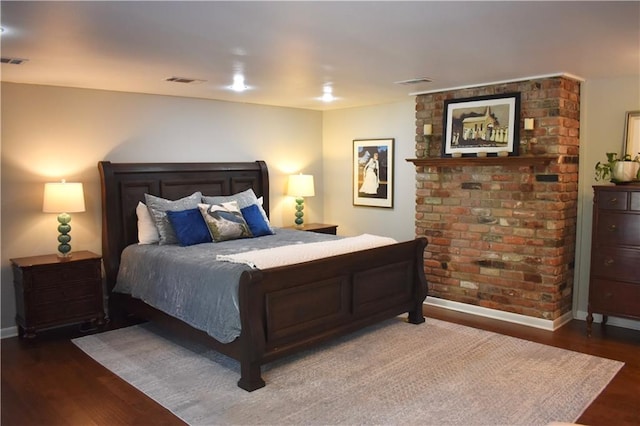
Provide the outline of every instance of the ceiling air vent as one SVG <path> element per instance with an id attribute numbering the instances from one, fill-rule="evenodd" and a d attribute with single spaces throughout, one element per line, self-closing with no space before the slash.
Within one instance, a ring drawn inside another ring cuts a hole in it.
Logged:
<path id="1" fill-rule="evenodd" d="M 394 84 L 407 85 L 413 85 L 423 83 L 431 83 L 433 80 L 427 77 L 419 77 L 421 78 L 416 78 L 394 82 Z"/>
<path id="2" fill-rule="evenodd" d="M 167 78 L 164 80 L 168 82 L 173 82 L 187 84 L 197 84 L 205 82 L 206 80 L 197 79 L 182 77 L 178 77 L 175 76 Z"/>
<path id="3" fill-rule="evenodd" d="M 17 58 L 5 57 L 1 57 L 0 59 L 0 63 L 5 64 L 11 64 L 20 65 L 29 60 L 27 59 Z"/>

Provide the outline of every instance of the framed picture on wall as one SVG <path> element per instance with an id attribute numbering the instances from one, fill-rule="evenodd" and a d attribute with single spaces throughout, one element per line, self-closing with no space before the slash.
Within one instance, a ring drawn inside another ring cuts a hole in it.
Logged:
<path id="1" fill-rule="evenodd" d="M 389 139 L 366 139 L 353 141 L 353 205 L 388 208 L 393 208 L 394 168 L 394 138 Z"/>
<path id="2" fill-rule="evenodd" d="M 442 157 L 449 157 L 453 154 L 465 156 L 475 156 L 479 153 L 485 153 L 489 156 L 496 156 L 500 152 L 506 151 L 509 156 L 517 156 L 519 152 L 520 93 L 505 94 L 445 100 L 444 105 Z"/>
<path id="3" fill-rule="evenodd" d="M 626 113 L 624 135 L 624 154 L 629 155 L 633 159 L 640 154 L 640 111 L 630 111 Z"/>

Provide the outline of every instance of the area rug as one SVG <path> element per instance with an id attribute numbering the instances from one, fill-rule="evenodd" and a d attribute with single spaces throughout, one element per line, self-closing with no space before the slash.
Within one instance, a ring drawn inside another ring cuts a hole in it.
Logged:
<path id="1" fill-rule="evenodd" d="M 191 425 L 258 424 L 280 425 L 397 424 L 442 425 L 545 425 L 551 422 L 574 422 L 616 374 L 624 363 L 552 347 L 494 333 L 428 318 L 425 324 L 413 325 L 396 318 L 303 353 L 267 365 L 262 369 L 266 387 L 250 393 L 238 388 L 239 363 L 200 345 L 181 340 L 149 324 L 144 324 L 75 339 L 74 343 L 90 356 Z"/>

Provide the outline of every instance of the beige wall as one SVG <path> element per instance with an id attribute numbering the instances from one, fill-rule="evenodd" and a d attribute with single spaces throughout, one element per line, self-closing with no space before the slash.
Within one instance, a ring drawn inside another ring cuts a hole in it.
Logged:
<path id="1" fill-rule="evenodd" d="M 293 199 L 284 196 L 287 174 L 301 171 L 314 174 L 318 196 L 307 199 L 305 212 L 310 221 L 322 221 L 322 113 L 315 111 L 173 97 L 7 83 L 1 85 L 2 114 L 1 199 L 1 325 L 3 329 L 14 326 L 15 306 L 10 258 L 52 253 L 57 251 L 57 215 L 42 213 L 43 183 L 63 178 L 84 183 L 87 212 L 72 215 L 72 249 L 101 252 L 100 191 L 97 161 L 129 162 L 172 161 L 176 162 L 265 160 L 269 166 L 271 189 L 271 219 L 275 225 L 293 224 Z"/>
<path id="2" fill-rule="evenodd" d="M 338 224 L 341 233 L 351 235 L 362 233 L 374 233 L 391 237 L 400 240 L 414 239 L 415 233 L 414 209 L 415 205 L 415 167 L 404 159 L 415 157 L 415 98 L 407 96 L 407 101 L 382 105 L 325 112 L 323 118 L 323 165 L 325 186 L 324 209 L 324 217 L 327 222 Z M 352 179 L 353 139 L 382 139 L 395 138 L 394 205 L 393 209 L 372 207 L 352 206 Z"/>

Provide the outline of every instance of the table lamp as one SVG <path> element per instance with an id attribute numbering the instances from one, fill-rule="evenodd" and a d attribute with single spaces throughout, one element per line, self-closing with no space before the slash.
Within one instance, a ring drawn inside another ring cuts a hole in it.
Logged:
<path id="1" fill-rule="evenodd" d="M 297 228 L 302 228 L 304 222 L 303 217 L 304 201 L 304 197 L 315 196 L 313 175 L 296 174 L 298 175 L 290 175 L 288 183 L 288 195 L 296 197 L 296 204 L 295 223 Z"/>
<path id="2" fill-rule="evenodd" d="M 70 258 L 71 246 L 69 243 L 72 237 L 69 234 L 71 227 L 69 224 L 72 216 L 68 213 L 81 212 L 85 212 L 85 207 L 82 183 L 68 183 L 63 180 L 58 183 L 45 183 L 43 207 L 43 212 L 48 213 L 59 213 L 57 218 L 59 223 L 58 229 L 59 233 L 58 240 L 59 244 L 58 249 L 59 253 L 59 257 L 66 259 Z"/>

